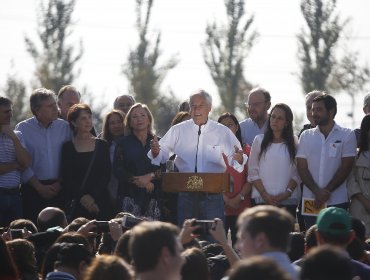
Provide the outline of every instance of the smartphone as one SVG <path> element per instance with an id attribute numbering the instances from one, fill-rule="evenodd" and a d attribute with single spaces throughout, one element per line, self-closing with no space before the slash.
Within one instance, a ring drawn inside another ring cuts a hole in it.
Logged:
<path id="1" fill-rule="evenodd" d="M 215 225 L 213 220 L 195 220 L 192 224 L 192 226 L 199 226 L 199 228 L 195 229 L 193 232 L 193 234 L 201 235 L 202 236 L 207 235 L 209 234 L 209 230 L 214 228 Z"/>
<path id="2" fill-rule="evenodd" d="M 108 232 L 110 231 L 108 221 L 96 221 L 95 223 L 96 225 L 97 233 L 101 233 Z"/>
<path id="3" fill-rule="evenodd" d="M 122 227 L 129 229 L 130 229 L 136 225 L 143 221 L 143 219 L 138 218 L 126 215 L 122 217 Z"/>
<path id="4" fill-rule="evenodd" d="M 22 239 L 23 238 L 23 234 L 24 230 L 22 229 L 10 229 L 10 235 L 12 240 L 16 239 L 20 239 L 18 238 Z"/>

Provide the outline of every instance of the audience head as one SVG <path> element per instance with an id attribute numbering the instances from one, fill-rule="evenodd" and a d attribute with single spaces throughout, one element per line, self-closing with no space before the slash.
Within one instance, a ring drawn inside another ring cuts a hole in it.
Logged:
<path id="1" fill-rule="evenodd" d="M 134 279 L 134 274 L 131 267 L 122 259 L 117 256 L 103 255 L 95 258 L 87 269 L 84 280 L 132 280 Z"/>
<path id="2" fill-rule="evenodd" d="M 87 248 L 92 254 L 93 250 L 93 249 L 87 238 L 83 235 L 79 233 L 75 232 L 66 232 L 61 235 L 56 239 L 55 243 L 68 243 L 81 244 Z"/>
<path id="3" fill-rule="evenodd" d="M 84 225 L 90 221 L 89 219 L 82 217 L 77 217 L 79 218 L 75 218 L 67 227 L 69 232 L 77 232 L 79 228 L 83 225 Z"/>
<path id="4" fill-rule="evenodd" d="M 44 125 L 50 124 L 50 123 L 58 118 L 58 109 L 56 103 L 55 97 L 55 93 L 51 90 L 43 88 L 39 88 L 34 90 L 30 97 L 30 107 L 33 114 L 38 120 L 38 121 Z"/>
<path id="5" fill-rule="evenodd" d="M 260 279 L 267 280 L 291 280 L 291 277 L 284 271 L 279 266 L 275 261 L 269 258 L 261 256 L 254 256 L 249 258 L 238 261 L 231 269 L 228 274 L 230 280 Z"/>
<path id="6" fill-rule="evenodd" d="M 198 90 L 190 95 L 189 101 L 190 105 L 190 113 L 193 120 L 196 125 L 202 125 L 206 123 L 208 119 L 208 116 L 212 108 L 212 98 L 210 94 L 203 90 Z"/>
<path id="7" fill-rule="evenodd" d="M 37 274 L 37 265 L 35 255 L 35 250 L 34 246 L 30 241 L 23 239 L 16 239 L 7 242 L 10 251 L 17 268 L 21 276 L 25 274 Z"/>
<path id="8" fill-rule="evenodd" d="M 136 103 L 135 98 L 131 95 L 119 95 L 115 100 L 113 106 L 114 109 L 122 111 L 125 114 L 127 114 L 130 108 Z"/>
<path id="9" fill-rule="evenodd" d="M 3 125 L 9 125 L 12 117 L 12 104 L 11 100 L 5 97 L 1 96 L 0 97 L 0 126 Z"/>
<path id="10" fill-rule="evenodd" d="M 177 113 L 174 117 L 171 123 L 171 126 L 173 126 L 187 120 L 191 119 L 191 116 L 189 112 L 185 111 L 181 111 Z"/>
<path id="11" fill-rule="evenodd" d="M 17 220 L 13 220 L 9 225 L 9 229 L 25 229 L 33 234 L 38 232 L 38 230 L 36 226 L 31 220 L 25 219 L 15 219 Z"/>
<path id="12" fill-rule="evenodd" d="M 229 128 L 237 138 L 241 144 L 242 146 L 241 131 L 240 126 L 238 121 L 234 114 L 228 112 L 224 112 L 218 119 L 217 122 L 222 124 Z"/>
<path id="13" fill-rule="evenodd" d="M 351 219 L 347 211 L 341 208 L 333 207 L 329 207 L 320 211 L 316 222 L 317 228 L 317 232 L 316 237 L 319 244 L 328 244 L 340 246 L 347 246 L 351 242 L 354 237 L 354 233 L 352 229 Z"/>
<path id="14" fill-rule="evenodd" d="M 184 258 L 185 262 L 181 270 L 181 280 L 205 280 L 210 279 L 210 275 L 206 256 L 201 249 L 197 248 L 189 248 L 182 252 L 181 255 Z"/>
<path id="15" fill-rule="evenodd" d="M 190 110 L 190 106 L 188 101 L 183 101 L 183 102 L 179 104 L 179 112 L 189 112 Z"/>
<path id="16" fill-rule="evenodd" d="M 76 104 L 80 103 L 81 95 L 79 91 L 73 86 L 69 85 L 66 85 L 61 88 L 58 93 L 58 102 L 57 102 L 60 112 L 60 117 L 65 120 L 67 121 L 67 115 L 70 108 L 75 104 Z"/>
<path id="17" fill-rule="evenodd" d="M 369 138 L 368 134 L 370 129 L 370 115 L 365 115 L 361 122 L 360 132 L 359 143 L 359 149 L 358 156 L 361 153 L 369 150 L 369 146 L 368 144 Z"/>
<path id="18" fill-rule="evenodd" d="M 114 109 L 107 114 L 104 119 L 103 126 L 102 138 L 108 142 L 109 143 L 110 143 L 115 139 L 120 136 L 124 135 L 124 120 L 125 116 L 123 112 L 119 110 Z"/>
<path id="19" fill-rule="evenodd" d="M 183 259 L 180 254 L 181 246 L 177 236 L 179 232 L 178 228 L 171 224 L 157 221 L 147 222 L 149 221 L 144 221 L 132 228 L 132 235 L 129 241 L 129 251 L 134 263 L 137 272 L 142 273 L 154 271 L 164 273 L 168 276 L 179 278 L 181 268 L 183 264 Z"/>
<path id="20" fill-rule="evenodd" d="M 60 247 L 60 243 L 54 243 L 54 244 L 50 246 L 50 247 L 47 251 L 42 261 L 41 272 L 42 279 L 45 279 L 48 273 L 54 271 L 54 264 L 57 259 L 57 256 L 61 246 Z"/>
<path id="21" fill-rule="evenodd" d="M 289 244 L 289 233 L 293 230 L 294 220 L 292 216 L 284 209 L 269 205 L 260 205 L 245 210 L 240 215 L 238 219 L 238 238 L 237 247 L 243 257 L 248 257 L 272 251 L 277 251 L 286 252 Z"/>
<path id="22" fill-rule="evenodd" d="M 307 118 L 310 122 L 311 126 L 313 126 L 315 125 L 312 117 L 312 107 L 313 99 L 316 97 L 324 94 L 324 92 L 318 90 L 314 90 L 306 94 L 305 98 L 306 112 L 306 116 Z"/>
<path id="23" fill-rule="evenodd" d="M 2 236 L 0 236 L 0 279 L 8 279 L 6 278 L 13 279 L 18 279 L 19 277 L 17 269 L 12 256 L 6 243 Z"/>
<path id="24" fill-rule="evenodd" d="M 271 97 L 269 92 L 265 89 L 258 87 L 259 88 L 255 88 L 250 91 L 247 100 L 248 101 L 244 104 L 246 105 L 249 117 L 254 121 L 257 122 L 265 121 L 267 117 L 267 113 L 271 105 Z"/>
<path id="25" fill-rule="evenodd" d="M 86 104 L 79 103 L 74 105 L 70 108 L 68 112 L 67 117 L 70 127 L 74 134 L 75 135 L 77 134 L 79 129 L 80 125 L 78 122 L 78 120 L 82 114 L 83 113 L 87 114 L 86 115 L 86 116 L 90 122 L 91 130 L 92 126 L 92 119 L 91 121 L 92 113 L 91 108 Z"/>
<path id="26" fill-rule="evenodd" d="M 39 214 L 37 218 L 37 225 L 40 232 L 45 231 L 50 228 L 57 227 L 65 228 L 68 225 L 66 217 L 64 211 L 59 208 L 55 207 L 45 207 Z"/>
<path id="27" fill-rule="evenodd" d="M 68 272 L 73 271 L 72 273 L 76 278 L 81 279 L 84 274 L 87 267 L 90 263 L 92 259 L 92 255 L 86 248 L 86 247 L 81 244 L 69 243 L 60 243 L 59 245 L 60 247 L 56 259 L 54 267 L 56 271 L 63 271 L 67 270 Z"/>
<path id="28" fill-rule="evenodd" d="M 303 257 L 305 253 L 305 239 L 303 234 L 299 232 L 291 232 L 290 235 L 290 244 L 288 252 L 288 255 L 291 261 L 292 262 L 296 261 Z"/>
<path id="29" fill-rule="evenodd" d="M 335 99 L 335 98 L 330 95 L 326 94 L 323 94 L 318 96 L 313 99 L 312 108 L 312 118 L 314 122 L 315 125 L 324 126 L 329 124 L 334 119 L 337 112 L 337 103 Z"/>
<path id="30" fill-rule="evenodd" d="M 116 255 L 124 259 L 127 263 L 131 263 L 132 261 L 132 259 L 129 252 L 129 241 L 132 235 L 132 234 L 131 230 L 128 230 L 122 234 L 118 240 L 115 247 L 114 251 L 114 255 Z"/>
<path id="31" fill-rule="evenodd" d="M 363 105 L 363 111 L 366 115 L 370 113 L 370 93 L 367 93 L 365 97 L 364 96 Z"/>
<path id="32" fill-rule="evenodd" d="M 306 231 L 305 236 L 305 253 L 307 253 L 313 248 L 317 246 L 317 241 L 316 237 L 317 225 L 315 225 L 317 224 L 313 225 Z"/>
<path id="33" fill-rule="evenodd" d="M 146 130 L 148 134 L 153 135 L 154 135 L 154 119 L 152 114 L 147 106 L 147 105 L 140 103 L 135 103 L 130 109 L 127 114 L 125 118 L 124 125 L 125 135 L 130 135 L 143 130 Z"/>
<path id="34" fill-rule="evenodd" d="M 293 161 L 295 160 L 296 150 L 296 145 L 294 137 L 293 128 L 293 114 L 289 106 L 283 103 L 277 103 L 271 110 L 270 114 L 268 118 L 268 123 L 261 146 L 259 157 L 266 152 L 267 148 L 274 140 L 275 134 L 281 133 L 281 137 L 286 145 L 291 159 Z"/>
<path id="35" fill-rule="evenodd" d="M 337 248 L 329 246 L 320 246 L 313 249 L 305 256 L 302 266 L 300 276 L 300 280 L 325 280 L 329 279 L 342 280 L 352 280 L 352 268 L 350 260 L 342 251 Z"/>

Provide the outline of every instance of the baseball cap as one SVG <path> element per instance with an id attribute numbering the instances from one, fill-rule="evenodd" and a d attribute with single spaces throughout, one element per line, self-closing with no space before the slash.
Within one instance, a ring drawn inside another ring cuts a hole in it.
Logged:
<path id="1" fill-rule="evenodd" d="M 321 210 L 317 218 L 316 225 L 317 223 L 317 228 L 319 232 L 326 233 L 332 235 L 345 235 L 349 234 L 352 228 L 351 225 L 351 219 L 347 211 L 341 208 L 333 207 L 328 207 L 328 208 Z"/>

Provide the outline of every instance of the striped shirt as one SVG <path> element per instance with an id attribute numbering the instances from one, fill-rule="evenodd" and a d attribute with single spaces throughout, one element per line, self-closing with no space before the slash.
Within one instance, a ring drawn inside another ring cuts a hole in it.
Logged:
<path id="1" fill-rule="evenodd" d="M 0 164 L 15 162 L 17 161 L 16 157 L 16 153 L 14 144 L 11 138 L 4 133 L 0 133 Z M 14 170 L 0 175 L 0 188 L 14 188 L 19 186 L 20 182 L 21 174 L 19 170 Z M 25 146 L 23 140 L 22 133 L 16 130 L 15 133 L 18 138 L 23 146 Z"/>

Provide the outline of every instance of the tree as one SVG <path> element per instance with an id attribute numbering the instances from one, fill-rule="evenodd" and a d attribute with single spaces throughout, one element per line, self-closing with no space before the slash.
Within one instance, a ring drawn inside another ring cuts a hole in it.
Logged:
<path id="1" fill-rule="evenodd" d="M 250 31 L 254 19 L 254 15 L 246 19 L 244 6 L 245 4 L 244 0 L 225 0 L 225 4 L 227 16 L 227 26 L 219 26 L 215 23 L 207 25 L 206 30 L 207 38 L 203 46 L 203 52 L 204 60 L 217 87 L 221 102 L 222 110 L 234 113 L 236 108 L 236 104 L 243 104 L 244 92 L 248 92 L 253 86 L 244 77 L 244 60 L 248 55 L 255 42 L 258 35 L 256 31 Z"/>
<path id="2" fill-rule="evenodd" d="M 29 109 L 25 83 L 17 77 L 16 73 L 11 73 L 7 75 L 6 83 L 2 91 L 3 91 L 4 95 L 12 101 L 13 115 L 11 122 L 12 126 L 26 119 L 31 116 L 31 114 Z"/>
<path id="3" fill-rule="evenodd" d="M 309 30 L 302 28 L 301 33 L 297 35 L 298 43 L 298 57 L 301 70 L 299 76 L 304 94 L 316 89 L 325 91 L 344 90 L 349 90 L 351 87 L 350 83 L 340 83 L 338 79 L 348 79 L 343 76 L 348 65 L 348 59 L 355 58 L 359 55 L 355 52 L 351 52 L 347 47 L 343 58 L 337 58 L 336 51 L 343 37 L 344 29 L 351 19 L 341 20 L 339 15 L 336 11 L 336 0 L 301 0 L 300 7 Z M 358 65 L 352 65 L 356 68 L 349 75 L 355 74 L 361 76 L 356 77 L 357 82 L 362 81 L 362 83 L 366 83 L 366 69 Z"/>
<path id="4" fill-rule="evenodd" d="M 37 86 L 41 86 L 52 90 L 57 93 L 63 85 L 73 84 L 74 80 L 79 74 L 75 69 L 75 65 L 81 58 L 83 53 L 82 44 L 80 40 L 80 46 L 77 54 L 74 54 L 74 45 L 66 43 L 72 32 L 70 29 L 72 22 L 72 15 L 75 4 L 75 0 L 48 0 L 45 8 L 44 1 L 41 0 L 38 15 L 38 36 L 41 42 L 41 46 L 37 47 L 35 42 L 26 36 L 25 41 L 28 53 L 31 55 L 36 65 L 35 73 L 37 80 Z"/>
<path id="5" fill-rule="evenodd" d="M 162 111 L 164 105 L 167 109 L 169 99 L 164 96 L 160 91 L 161 84 L 168 72 L 177 65 L 178 61 L 174 56 L 166 62 L 162 63 L 162 65 L 158 65 L 158 61 L 162 53 L 160 49 L 161 34 L 159 31 L 155 36 L 154 44 L 148 37 L 148 32 L 151 13 L 154 0 L 136 0 L 136 12 L 137 16 L 136 27 L 138 31 L 139 39 L 138 47 L 130 50 L 127 63 L 123 67 L 123 72 L 129 80 L 130 86 L 130 91 L 135 97 L 137 101 L 144 103 L 148 105 L 156 121 L 158 130 L 163 132 L 167 127 L 173 115 L 169 115 L 171 111 Z M 172 96 L 171 106 L 176 99 Z M 165 119 L 167 124 L 158 120 Z"/>
<path id="6" fill-rule="evenodd" d="M 348 41 L 344 47 L 344 56 L 338 57 L 337 50 L 344 38 L 345 27 L 349 24 L 350 19 L 341 20 L 339 13 L 336 10 L 336 0 L 301 0 L 300 7 L 309 30 L 302 28 L 301 33 L 297 35 L 299 49 L 298 50 L 298 57 L 301 69 L 299 77 L 304 95 L 305 94 L 315 89 L 322 90 L 332 93 L 340 91 L 344 91 L 350 95 L 352 102 L 352 112 L 348 114 L 350 115 L 354 123 L 355 95 L 362 90 L 370 78 L 370 71 L 367 65 L 361 66 L 358 62 L 359 53 L 348 49 Z"/>
<path id="7" fill-rule="evenodd" d="M 370 68 L 366 65 L 360 66 L 359 56 L 359 52 L 347 52 L 342 59 L 339 64 L 334 71 L 334 75 L 336 78 L 331 86 L 333 88 L 340 89 L 344 89 L 346 93 L 350 96 L 351 100 L 351 112 L 348 113 L 348 116 L 352 118 L 352 127 L 355 127 L 355 116 L 354 114 L 356 106 L 355 102 L 357 93 L 364 91 L 365 85 L 369 82 L 370 78 Z"/>

